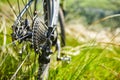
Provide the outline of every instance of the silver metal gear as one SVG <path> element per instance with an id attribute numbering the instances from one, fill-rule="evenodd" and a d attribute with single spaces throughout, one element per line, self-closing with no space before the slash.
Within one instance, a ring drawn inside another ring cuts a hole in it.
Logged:
<path id="1" fill-rule="evenodd" d="M 35 52 L 38 52 L 40 48 L 40 46 L 44 45 L 44 44 L 46 40 L 47 30 L 48 28 L 47 27 L 42 21 L 38 16 L 37 19 L 36 17 L 33 25 L 33 28 L 32 41 Z"/>

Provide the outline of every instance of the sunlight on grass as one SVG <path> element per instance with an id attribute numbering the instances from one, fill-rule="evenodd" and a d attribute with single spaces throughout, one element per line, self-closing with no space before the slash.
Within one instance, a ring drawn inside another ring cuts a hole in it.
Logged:
<path id="1" fill-rule="evenodd" d="M 119 42 L 120 44 L 119 18 L 119 14 L 115 15 L 117 16 L 110 16 L 99 20 L 93 25 L 89 25 L 91 26 L 89 28 L 88 25 L 81 25 L 85 23 L 84 20 L 76 21 L 74 18 L 73 21 L 78 22 L 78 24 L 69 22 L 67 22 L 66 29 L 66 42 L 67 42 L 66 46 L 61 49 L 61 54 L 65 56 L 71 56 L 71 60 L 69 63 L 67 62 L 56 61 L 56 53 L 52 55 L 52 58 L 50 68 L 50 73 L 49 80 L 120 80 L 120 46 Z M 0 79 L 3 80 L 9 80 L 12 76 L 16 78 L 13 79 L 20 80 L 27 80 L 27 79 L 31 80 L 35 80 L 37 79 L 38 61 L 37 62 L 38 57 L 34 52 L 30 45 L 29 46 L 29 42 L 25 42 L 28 44 L 26 45 L 22 44 L 18 46 L 15 46 L 17 45 L 10 43 L 12 42 L 11 37 L 11 26 L 13 21 L 9 18 L 14 17 L 13 13 L 8 14 L 11 10 L 9 8 L 5 7 L 6 2 L 7 1 L 1 0 L 4 2 L 0 2 L 0 7 L 2 6 L 6 8 L 5 9 L 4 11 L 4 8 L 0 8 L 0 18 L 1 18 L 0 23 L 0 74 Z M 105 9 L 109 8 L 107 7 L 109 6 L 105 4 L 111 4 L 110 2 L 102 0 L 97 1 L 103 5 L 98 6 L 97 4 L 93 5 L 89 3 L 96 3 L 96 1 L 84 0 L 81 6 L 87 7 L 92 5 L 92 7 L 101 7 Z M 70 0 L 68 5 L 67 3 L 67 7 L 69 7 L 72 5 L 69 3 L 73 3 L 74 1 Z M 20 52 L 23 48 L 20 47 L 24 45 L 24 51 L 22 55 Z M 73 5 L 74 8 L 70 9 L 70 11 L 78 7 L 74 6 Z M 116 10 L 116 7 L 112 5 L 111 7 Z M 69 13 L 67 17 L 72 16 Z M 118 32 L 116 28 L 113 27 L 118 27 Z M 114 21 L 113 17 L 116 17 Z M 75 2 L 79 2 L 80 1 L 75 1 Z M 78 15 L 76 16 L 80 16 L 82 15 Z M 104 4 L 101 3 L 104 2 Z M 99 28 L 102 27 L 102 29 Z M 24 64 L 21 63 L 24 62 Z M 28 51 L 29 53 L 26 52 Z"/>
<path id="2" fill-rule="evenodd" d="M 117 52 L 114 51 L 114 46 L 109 47 L 109 50 L 108 47 L 105 49 L 103 48 L 99 45 L 96 46 L 91 48 L 92 47 L 87 47 L 87 45 L 85 49 L 78 49 L 80 50 L 80 54 L 76 56 L 74 56 L 72 57 L 72 61 L 68 64 L 64 64 L 64 62 L 63 62 L 60 67 L 59 65 L 56 69 L 52 69 L 52 67 L 50 71 L 50 76 L 49 80 L 64 80 L 62 79 L 69 80 L 74 80 L 85 79 L 85 80 L 92 79 L 96 79 L 94 80 L 98 79 L 102 80 L 107 79 L 119 79 L 119 73 L 120 69 L 117 67 L 120 67 L 120 65 L 116 65 L 119 64 L 119 58 L 115 58 L 114 56 L 120 56 Z M 119 48 L 120 47 L 116 48 L 119 49 Z M 54 64 L 53 62 L 52 64 Z M 71 52 L 72 54 L 72 51 Z M 104 66 L 105 65 L 107 66 Z"/>

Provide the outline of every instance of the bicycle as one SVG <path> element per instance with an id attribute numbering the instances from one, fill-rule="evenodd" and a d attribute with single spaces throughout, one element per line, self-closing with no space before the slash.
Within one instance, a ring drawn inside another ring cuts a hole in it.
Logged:
<path id="1" fill-rule="evenodd" d="M 26 44 L 28 41 L 30 44 L 30 45 L 34 50 L 35 54 L 36 54 L 39 56 L 38 61 L 39 66 L 37 79 L 39 80 L 43 80 L 48 78 L 49 73 L 50 57 L 52 53 L 53 55 L 52 46 L 56 47 L 57 55 L 57 60 L 69 61 L 71 59 L 68 57 L 61 57 L 60 53 L 60 49 L 61 45 L 64 46 L 65 46 L 65 37 L 64 22 L 64 18 L 62 10 L 60 5 L 60 1 L 58 0 L 30 0 L 25 2 L 22 0 L 21 1 L 23 2 L 20 2 L 20 0 L 17 0 L 18 14 L 17 16 L 16 10 L 13 7 L 9 0 L 7 0 L 10 6 L 16 17 L 16 19 L 13 25 L 12 26 L 12 34 L 11 34 L 13 42 L 17 40 L 19 40 L 19 44 L 18 45 L 22 43 Z M 56 29 L 58 28 L 57 26 L 58 20 L 59 18 L 60 27 L 59 31 Z M 21 9 L 21 3 L 23 3 L 24 7 L 25 8 Z M 22 52 L 26 49 L 23 49 L 22 47 Z M 58 32 L 59 32 L 61 33 L 59 34 Z M 58 40 L 61 39 L 61 41 Z M 21 46 L 23 47 L 25 46 Z"/>

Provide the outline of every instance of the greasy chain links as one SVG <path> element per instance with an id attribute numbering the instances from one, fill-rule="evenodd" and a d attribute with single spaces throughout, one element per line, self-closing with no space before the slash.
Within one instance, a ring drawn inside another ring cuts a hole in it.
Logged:
<path id="1" fill-rule="evenodd" d="M 43 46 L 46 40 L 47 31 L 47 27 L 46 26 L 41 20 L 38 16 L 36 19 L 35 17 L 34 25 L 33 26 L 33 30 L 32 41 L 35 52 L 38 52 L 41 46 L 42 47 Z"/>

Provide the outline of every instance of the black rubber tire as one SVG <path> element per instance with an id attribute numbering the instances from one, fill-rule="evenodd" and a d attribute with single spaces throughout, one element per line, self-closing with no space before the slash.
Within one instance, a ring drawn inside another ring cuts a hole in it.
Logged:
<path id="1" fill-rule="evenodd" d="M 62 47 L 66 45 L 66 40 L 65 31 L 65 27 L 64 16 L 62 8 L 60 8 L 59 11 L 59 20 L 60 28 L 60 32 L 61 44 Z"/>
<path id="2" fill-rule="evenodd" d="M 38 77 L 37 79 L 40 80 L 47 80 L 49 75 L 49 71 L 50 63 L 45 64 L 41 63 L 42 64 L 39 64 Z"/>

